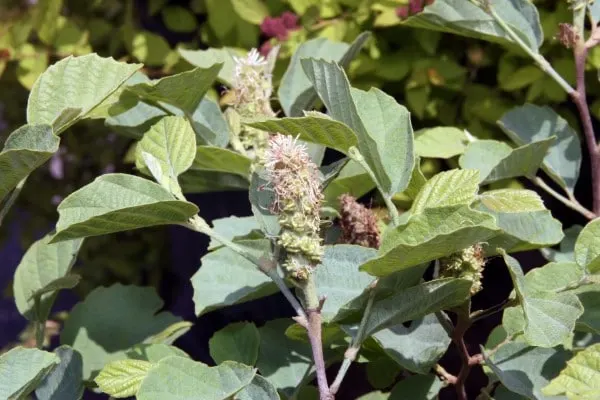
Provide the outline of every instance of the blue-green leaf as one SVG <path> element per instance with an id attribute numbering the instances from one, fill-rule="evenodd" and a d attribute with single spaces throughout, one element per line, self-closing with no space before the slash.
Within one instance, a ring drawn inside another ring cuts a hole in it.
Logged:
<path id="1" fill-rule="evenodd" d="M 504 179 L 518 177 L 522 176 L 530 178 L 534 177 L 541 164 L 548 150 L 552 145 L 557 137 L 553 137 L 526 144 L 520 147 L 513 149 L 505 143 L 493 140 L 481 140 L 470 143 L 465 152 L 460 158 L 459 162 L 462 168 L 479 169 L 481 182 L 485 184 Z"/>
<path id="2" fill-rule="evenodd" d="M 60 361 L 59 357 L 52 353 L 36 349 L 24 348 L 19 346 L 14 348 L 0 356 L 0 398 L 5 399 L 22 399 L 27 397 L 42 381 Z"/>
<path id="3" fill-rule="evenodd" d="M 527 104 L 511 110 L 502 116 L 498 123 L 508 136 L 519 146 L 556 136 L 556 141 L 550 148 L 543 160 L 542 168 L 555 182 L 572 194 L 579 175 L 581 160 L 581 145 L 578 135 L 569 125 L 567 121 L 550 108 Z"/>
<path id="4" fill-rule="evenodd" d="M 100 287 L 91 292 L 84 301 L 77 304 L 72 310 L 61 334 L 61 343 L 70 345 L 73 349 L 79 351 L 83 358 L 83 379 L 90 379 L 94 373 L 102 369 L 107 362 L 127 358 L 125 354 L 131 347 L 160 332 L 172 324 L 182 320 L 168 312 L 157 312 L 163 307 L 163 303 L 153 288 L 130 286 L 116 284 L 110 287 Z"/>

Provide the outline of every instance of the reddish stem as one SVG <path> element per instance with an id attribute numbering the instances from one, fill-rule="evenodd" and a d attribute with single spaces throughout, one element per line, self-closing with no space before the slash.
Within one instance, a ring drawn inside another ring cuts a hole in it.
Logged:
<path id="1" fill-rule="evenodd" d="M 459 311 L 457 323 L 453 335 L 453 341 L 458 348 L 462 364 L 460 371 L 456 378 L 455 385 L 457 395 L 459 400 L 467 400 L 467 396 L 466 392 L 465 383 L 470 373 L 472 366 L 480 363 L 482 359 L 482 355 L 478 354 L 470 356 L 464 340 L 464 335 L 472 324 L 471 320 L 468 313 L 460 312 Z"/>
<path id="2" fill-rule="evenodd" d="M 327 380 L 325 363 L 323 355 L 321 332 L 321 315 L 319 309 L 308 309 L 307 312 L 308 321 L 306 327 L 311 347 L 316 370 L 317 381 L 320 395 L 320 400 L 334 400 L 334 396 L 331 392 Z"/>
<path id="3" fill-rule="evenodd" d="M 589 47 L 596 45 L 596 41 L 591 40 L 587 43 L 580 43 L 574 47 L 574 53 L 576 72 L 576 90 L 570 93 L 572 99 L 576 105 L 580 115 L 591 165 L 592 182 L 593 210 L 596 215 L 600 215 L 600 155 L 593 128 L 592 121 L 586 96 L 585 75 L 585 65 Z"/>

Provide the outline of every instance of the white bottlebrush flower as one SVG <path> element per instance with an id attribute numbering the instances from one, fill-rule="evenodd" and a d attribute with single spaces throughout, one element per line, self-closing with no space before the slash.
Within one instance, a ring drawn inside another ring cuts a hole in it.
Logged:
<path id="1" fill-rule="evenodd" d="M 283 265 L 284 271 L 297 283 L 305 281 L 321 258 L 323 251 L 319 234 L 320 224 L 320 218 L 319 211 L 323 196 L 321 192 L 321 182 L 318 168 L 309 157 L 306 146 L 289 136 L 276 134 L 270 137 L 263 159 L 269 185 L 276 195 L 271 209 L 277 215 L 281 228 L 278 244 L 286 250 L 287 257 Z"/>

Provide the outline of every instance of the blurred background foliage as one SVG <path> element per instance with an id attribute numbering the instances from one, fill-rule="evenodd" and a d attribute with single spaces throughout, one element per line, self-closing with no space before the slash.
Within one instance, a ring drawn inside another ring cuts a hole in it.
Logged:
<path id="1" fill-rule="evenodd" d="M 432 126 L 458 126 L 478 137 L 505 139 L 494 123 L 506 110 L 526 102 L 552 106 L 576 128 L 579 124 L 563 90 L 540 70 L 520 51 L 474 40 L 405 26 L 430 0 L 31 0 L 0 0 L 0 138 L 2 142 L 11 131 L 24 123 L 27 94 L 39 74 L 60 58 L 94 52 L 123 61 L 144 63 L 143 72 L 152 79 L 193 68 L 185 56 L 185 50 L 230 47 L 234 51 L 258 47 L 264 54 L 277 45 L 282 45 L 273 82 L 279 81 L 295 49 L 305 40 L 321 37 L 350 43 L 361 31 L 370 30 L 373 35 L 348 70 L 353 86 L 381 88 L 410 109 L 415 130 Z M 131 133 L 99 121 L 89 120 L 76 125 L 63 139 L 60 152 L 45 166 L 33 174 L 0 233 L 0 246 L 18 240 L 16 247 L 23 249 L 51 228 L 57 219 L 56 206 L 62 198 L 104 172 L 133 170 L 126 157 L 132 142 Z M 89 239 L 80 255 L 77 271 L 84 279 L 76 290 L 80 296 L 99 285 L 106 285 L 116 281 L 158 286 L 168 269 L 177 268 L 166 245 L 170 233 L 162 229 L 148 229 Z M 571 15 L 566 1 L 542 0 L 535 2 L 539 9 L 545 40 L 541 51 L 570 83 L 574 83 L 573 55 L 555 39 L 559 22 L 569 22 Z M 600 118 L 599 79 L 588 79 L 591 109 L 595 117 Z M 422 166 L 426 175 L 451 165 L 456 161 L 425 159 Z M 7 265 L 0 277 L 0 287 L 8 298 L 15 265 Z M 600 47 L 595 47 L 589 59 L 589 73 L 594 76 L 600 67 Z M 222 217 L 239 210 L 240 206 L 227 207 L 203 202 L 203 209 L 220 208 L 214 215 Z M 210 95 L 217 100 L 223 94 L 223 88 L 217 88 Z M 497 185 L 520 185 L 514 181 Z"/>

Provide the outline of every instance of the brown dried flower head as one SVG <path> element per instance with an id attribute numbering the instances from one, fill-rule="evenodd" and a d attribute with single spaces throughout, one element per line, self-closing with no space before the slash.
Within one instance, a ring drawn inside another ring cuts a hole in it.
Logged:
<path id="1" fill-rule="evenodd" d="M 381 240 L 377 217 L 372 210 L 357 202 L 355 198 L 348 194 L 342 194 L 339 199 L 341 206 L 341 216 L 340 223 L 342 231 L 342 236 L 341 240 L 345 243 L 351 244 L 355 244 L 366 247 L 379 248 Z"/>

